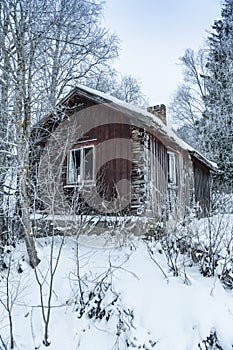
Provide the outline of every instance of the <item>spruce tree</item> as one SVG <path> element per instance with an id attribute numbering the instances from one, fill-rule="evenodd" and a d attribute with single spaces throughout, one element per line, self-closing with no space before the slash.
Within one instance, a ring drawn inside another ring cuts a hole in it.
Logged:
<path id="1" fill-rule="evenodd" d="M 207 59 L 207 75 L 204 77 L 206 86 L 208 91 L 204 102 L 205 102 L 206 109 L 204 114 L 205 118 L 202 119 L 202 130 L 205 143 L 205 148 L 206 154 L 217 162 L 221 173 L 216 176 L 216 184 L 222 186 L 229 191 L 232 190 L 233 178 L 233 0 L 225 0 L 221 14 L 221 19 L 215 21 L 210 35 L 207 41 L 209 53 Z"/>

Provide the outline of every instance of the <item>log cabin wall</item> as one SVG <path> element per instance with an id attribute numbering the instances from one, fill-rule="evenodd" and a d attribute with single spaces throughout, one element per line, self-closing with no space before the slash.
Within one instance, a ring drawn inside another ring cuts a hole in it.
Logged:
<path id="1" fill-rule="evenodd" d="M 165 211 L 167 191 L 167 149 L 156 137 L 152 135 L 143 128 L 131 126 L 132 152 L 131 192 L 131 213 L 135 215 L 145 215 L 149 217 L 161 218 Z"/>
<path id="2" fill-rule="evenodd" d="M 96 175 L 100 185 L 100 195 L 109 202 L 117 193 L 123 196 L 129 196 L 129 204 L 125 212 L 135 215 L 145 215 L 157 218 L 168 214 L 168 208 L 173 215 L 182 216 L 191 204 L 195 184 L 195 198 L 202 206 L 209 207 L 209 169 L 195 158 L 191 159 L 188 152 L 182 149 L 171 140 L 168 135 L 162 134 L 152 126 L 148 130 L 145 121 L 139 121 L 131 115 L 112 108 L 107 105 L 95 103 L 77 96 L 69 101 L 68 109 L 65 113 L 66 127 L 62 128 L 57 119 L 51 121 L 51 115 L 42 126 L 40 135 L 41 139 L 38 143 L 41 148 L 47 148 L 47 141 L 52 132 L 56 137 L 54 143 L 48 146 L 48 153 L 44 155 L 40 151 L 40 159 L 41 184 L 42 191 L 49 193 L 48 187 L 43 188 L 49 173 L 51 177 L 51 182 L 55 182 L 59 193 L 67 183 L 67 163 L 58 153 L 62 148 L 63 156 L 70 149 L 76 148 L 91 144 L 95 145 L 95 167 L 97 171 Z M 176 156 L 176 175 L 177 181 L 176 188 L 172 188 L 173 200 L 168 198 L 168 151 L 174 152 Z M 59 160 L 63 159 L 63 169 L 58 175 L 54 176 L 55 165 L 49 163 L 45 157 L 52 154 L 57 159 L 56 166 L 60 166 Z M 60 197 L 56 195 L 56 209 L 59 214 L 60 206 Z M 67 135 L 72 135 L 70 143 L 66 143 Z M 72 190 L 67 188 L 65 192 L 72 195 Z M 116 145 L 111 141 L 121 139 Z M 110 146 L 104 148 L 104 153 L 102 147 L 105 143 Z M 45 195 L 43 201 L 50 200 Z M 86 132 L 82 133 L 83 128 Z"/>
<path id="3" fill-rule="evenodd" d="M 191 159 L 187 152 L 179 148 L 172 148 L 168 141 L 162 142 L 154 135 L 148 132 L 143 128 L 131 126 L 132 150 L 132 167 L 131 180 L 132 184 L 131 205 L 132 213 L 136 215 L 144 215 L 158 219 L 172 215 L 173 218 L 182 218 L 186 213 L 188 208 L 191 206 L 193 197 L 193 171 Z M 176 161 L 176 184 L 168 184 L 168 152 L 174 153 Z"/>
<path id="4" fill-rule="evenodd" d="M 141 215 L 145 213 L 145 203 L 147 195 L 146 190 L 146 184 L 145 180 L 146 176 L 146 163 L 144 150 L 145 138 L 145 129 L 134 126 L 131 126 L 132 153 L 131 154 L 132 159 L 131 180 L 131 213 L 134 215 Z"/>

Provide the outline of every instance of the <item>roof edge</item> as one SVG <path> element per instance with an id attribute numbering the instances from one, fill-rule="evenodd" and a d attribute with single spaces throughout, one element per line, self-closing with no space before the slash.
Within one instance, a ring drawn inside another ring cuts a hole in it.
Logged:
<path id="1" fill-rule="evenodd" d="M 76 94 L 79 95 L 83 93 L 83 95 L 90 95 L 87 97 L 98 103 L 109 104 L 116 108 L 121 109 L 141 119 L 148 118 L 144 121 L 148 123 L 148 125 L 158 129 L 161 134 L 165 135 L 178 146 L 182 149 L 186 151 L 192 156 L 196 158 L 212 170 L 214 171 L 218 171 L 218 167 L 217 164 L 209 160 L 203 155 L 195 149 L 188 144 L 176 134 L 173 130 L 169 125 L 165 125 L 160 118 L 148 111 L 133 105 L 120 100 L 114 97 L 109 94 L 101 92 L 97 90 L 87 87 L 83 85 L 76 85 L 72 90 L 57 103 L 57 107 L 64 105 L 68 102 L 70 98 Z M 47 117 L 52 114 L 51 112 Z"/>
<path id="2" fill-rule="evenodd" d="M 209 160 L 200 153 L 198 151 L 194 150 L 190 150 L 188 151 L 190 155 L 194 157 L 203 163 L 207 166 L 212 170 L 216 172 L 219 171 L 218 166 L 216 163 Z"/>

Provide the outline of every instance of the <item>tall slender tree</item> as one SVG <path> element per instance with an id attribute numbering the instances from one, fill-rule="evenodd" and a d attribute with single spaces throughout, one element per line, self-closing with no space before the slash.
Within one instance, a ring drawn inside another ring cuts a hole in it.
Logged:
<path id="1" fill-rule="evenodd" d="M 54 108 L 58 98 L 62 96 L 70 86 L 78 83 L 81 78 L 93 72 L 93 70 L 117 56 L 118 47 L 117 38 L 99 25 L 103 7 L 101 2 L 85 0 L 0 0 L 0 101 L 2 107 L 0 113 L 1 122 L 0 133 L 0 166 L 2 171 L 0 177 L 0 218 L 1 230 L 5 221 L 1 214 L 7 210 L 4 206 L 4 190 L 9 173 L 7 168 L 13 165 L 15 177 L 17 181 L 16 185 L 18 221 L 25 239 L 31 265 L 35 267 L 39 262 L 33 238 L 30 216 L 30 198 L 29 193 L 30 179 L 29 175 L 30 137 L 32 119 L 37 120 L 45 113 Z M 11 125 L 10 133 L 8 126 Z"/>
<path id="2" fill-rule="evenodd" d="M 208 91 L 205 101 L 206 110 L 205 112 L 206 118 L 204 126 L 204 130 L 206 141 L 206 147 L 210 155 L 215 159 L 219 166 L 221 173 L 218 177 L 220 183 L 226 183 L 232 191 L 233 179 L 233 0 L 225 0 L 222 10 L 221 19 L 214 21 L 213 30 L 207 41 L 209 50 L 206 65 L 207 73 L 204 77 Z"/>

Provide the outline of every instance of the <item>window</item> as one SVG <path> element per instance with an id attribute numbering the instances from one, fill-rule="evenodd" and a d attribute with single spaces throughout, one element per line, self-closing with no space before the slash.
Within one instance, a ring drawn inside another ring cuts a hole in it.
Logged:
<path id="1" fill-rule="evenodd" d="M 176 185 L 177 184 L 176 167 L 176 155 L 174 153 L 170 152 L 168 152 L 168 184 Z"/>
<path id="2" fill-rule="evenodd" d="M 92 182 L 94 178 L 94 163 L 93 150 L 94 150 L 93 146 L 88 146 L 86 147 L 78 148 L 70 150 L 69 153 L 68 158 L 68 162 L 67 183 L 70 184 L 80 184 L 84 182 Z"/>

